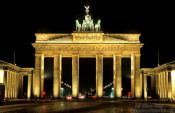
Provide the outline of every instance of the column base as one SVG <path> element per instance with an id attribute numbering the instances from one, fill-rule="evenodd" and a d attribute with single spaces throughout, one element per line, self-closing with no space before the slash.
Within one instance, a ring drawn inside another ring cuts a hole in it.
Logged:
<path id="1" fill-rule="evenodd" d="M 51 99 L 55 100 L 60 99 L 62 98 L 60 97 L 52 97 Z"/>

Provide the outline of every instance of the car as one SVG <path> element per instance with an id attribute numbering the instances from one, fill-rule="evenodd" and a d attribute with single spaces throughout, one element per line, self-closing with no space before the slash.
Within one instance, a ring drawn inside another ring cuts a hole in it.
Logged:
<path id="1" fill-rule="evenodd" d="M 85 95 L 79 95 L 78 98 L 81 99 L 85 99 Z"/>
<path id="2" fill-rule="evenodd" d="M 69 96 L 66 96 L 66 100 L 72 100 L 72 96 L 71 95 L 67 95 Z"/>

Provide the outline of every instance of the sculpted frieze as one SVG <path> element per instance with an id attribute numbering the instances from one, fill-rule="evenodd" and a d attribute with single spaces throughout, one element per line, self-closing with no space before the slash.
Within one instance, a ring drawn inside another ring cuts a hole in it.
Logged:
<path id="1" fill-rule="evenodd" d="M 140 51 L 140 47 L 142 46 L 127 46 L 113 45 L 109 46 L 111 45 L 88 45 L 84 46 L 78 45 L 68 45 L 50 46 L 48 45 L 44 46 L 40 45 L 42 46 L 35 46 L 36 51 Z"/>

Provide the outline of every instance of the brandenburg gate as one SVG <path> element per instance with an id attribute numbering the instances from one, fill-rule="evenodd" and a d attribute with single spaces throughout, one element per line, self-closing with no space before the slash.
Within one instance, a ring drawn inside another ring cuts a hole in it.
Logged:
<path id="1" fill-rule="evenodd" d="M 35 69 L 33 79 L 33 92 L 34 96 L 42 98 L 43 97 L 42 93 L 44 89 L 44 58 L 49 57 L 54 57 L 54 62 L 53 67 L 54 65 L 53 76 L 53 98 L 60 98 L 61 85 L 62 71 L 62 58 L 67 57 L 72 57 L 72 96 L 77 99 L 79 91 L 79 58 L 96 58 L 96 94 L 99 99 L 103 96 L 103 58 L 113 58 L 113 76 L 114 90 L 114 94 L 116 98 L 120 98 L 122 95 L 122 76 L 121 67 L 122 61 L 121 59 L 126 57 L 131 59 L 131 85 L 131 90 L 132 98 L 141 98 L 142 94 L 142 78 L 140 75 L 140 50 L 143 45 L 139 40 L 140 34 L 117 34 L 103 33 L 100 29 L 100 20 L 97 21 L 97 24 L 93 24 L 91 17 L 88 13 L 89 11 L 89 7 L 85 5 L 86 12 L 85 19 L 82 24 L 76 19 L 76 31 L 70 34 L 52 33 L 36 33 L 36 41 L 32 44 L 35 49 Z"/>

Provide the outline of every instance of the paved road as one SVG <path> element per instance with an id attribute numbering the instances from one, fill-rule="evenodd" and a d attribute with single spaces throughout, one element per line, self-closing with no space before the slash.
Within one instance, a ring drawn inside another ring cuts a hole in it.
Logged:
<path id="1" fill-rule="evenodd" d="M 99 100 L 95 101 L 94 100 L 92 101 L 71 101 L 67 102 L 63 101 L 52 101 L 48 102 L 32 103 L 19 104 L 11 105 L 0 106 L 0 113 L 175 113 L 175 104 L 171 103 L 170 104 L 168 103 L 163 102 L 159 103 L 155 102 L 150 102 L 130 101 L 97 101 Z"/>

